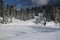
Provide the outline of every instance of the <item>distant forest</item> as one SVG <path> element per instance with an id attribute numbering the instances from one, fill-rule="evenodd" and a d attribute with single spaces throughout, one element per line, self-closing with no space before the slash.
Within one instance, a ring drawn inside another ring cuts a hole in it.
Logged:
<path id="1" fill-rule="evenodd" d="M 30 8 L 20 9 L 22 10 L 17 10 L 17 8 L 13 5 L 11 5 L 7 4 L 7 6 L 3 5 L 3 1 L 1 0 L 0 1 L 0 15 L 3 19 L 3 22 L 7 20 L 7 22 L 9 17 L 11 20 L 9 21 L 12 21 L 12 16 L 13 17 L 20 20 L 25 20 L 23 21 L 27 20 L 32 19 L 35 17 L 33 16 L 38 16 L 39 13 L 43 13 L 44 17 L 48 20 L 45 21 L 53 21 L 60 22 L 60 3 L 53 5 L 54 6 L 48 5 L 38 6 Z"/>

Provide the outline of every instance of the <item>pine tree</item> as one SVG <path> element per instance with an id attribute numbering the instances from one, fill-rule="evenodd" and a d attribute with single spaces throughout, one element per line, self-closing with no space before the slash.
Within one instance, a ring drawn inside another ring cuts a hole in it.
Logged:
<path id="1" fill-rule="evenodd" d="M 4 19 L 3 12 L 3 2 L 4 1 L 0 0 L 0 16 L 3 17 L 3 21 L 0 23 L 4 23 Z"/>

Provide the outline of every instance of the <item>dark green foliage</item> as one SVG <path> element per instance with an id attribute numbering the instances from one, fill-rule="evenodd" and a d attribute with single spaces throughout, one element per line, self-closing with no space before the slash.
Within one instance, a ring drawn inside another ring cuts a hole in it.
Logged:
<path id="1" fill-rule="evenodd" d="M 4 1 L 0 0 L 0 16 L 3 16 L 3 2 Z"/>

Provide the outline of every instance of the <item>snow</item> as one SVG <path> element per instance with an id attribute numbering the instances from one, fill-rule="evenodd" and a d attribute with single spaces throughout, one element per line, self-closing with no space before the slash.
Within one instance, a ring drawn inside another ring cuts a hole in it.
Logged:
<path id="1" fill-rule="evenodd" d="M 12 19 L 12 23 L 4 24 L 1 25 L 33 25 L 36 24 L 30 21 L 24 21 L 13 18 Z"/>
<path id="2" fill-rule="evenodd" d="M 60 27 L 59 23 L 56 24 L 55 22 L 51 21 L 49 22 L 47 22 L 46 27 L 49 27 L 60 28 Z"/>
<path id="3" fill-rule="evenodd" d="M 46 26 L 56 26 L 54 22 L 50 21 L 52 22 L 47 22 Z"/>
<path id="4" fill-rule="evenodd" d="M 30 20 L 24 21 L 13 18 L 12 19 L 12 23 L 4 24 L 0 24 L 3 25 L 31 25 L 29 26 L 33 25 L 37 26 L 35 25 L 40 26 L 44 26 L 43 23 L 44 25 L 44 21 L 40 21 L 42 22 L 36 24 L 35 21 L 36 23 L 36 18 L 38 18 L 38 16 L 36 17 L 35 15 L 35 18 Z M 60 24 L 58 23 L 56 24 L 55 22 L 51 21 L 50 22 L 46 21 L 46 26 L 44 27 L 49 27 L 56 28 L 60 28 Z"/>
<path id="5" fill-rule="evenodd" d="M 0 17 L 0 20 L 2 20 L 2 17 Z"/>
<path id="6" fill-rule="evenodd" d="M 45 26 L 41 23 L 36 24 L 34 23 L 35 19 L 33 19 L 25 21 L 18 20 L 14 18 L 12 19 L 12 23 L 4 24 L 0 24 L 0 40 L 60 40 L 60 27 L 54 27 L 56 26 L 54 22 L 50 21 L 52 22 L 47 22 L 46 26 Z M 42 20 L 42 22 L 43 22 L 43 21 Z"/>
<path id="7" fill-rule="evenodd" d="M 57 27 L 57 24 L 55 22 L 51 21 L 50 22 L 46 22 L 46 26 L 49 27 Z"/>
<path id="8" fill-rule="evenodd" d="M 52 28 L 47 28 L 49 27 L 45 28 L 47 27 L 34 26 L 24 26 L 26 25 L 22 26 L 18 25 L 19 26 L 15 25 L 9 25 L 11 26 L 7 25 L 1 25 L 0 28 L 0 40 L 60 40 L 60 29 Z"/>

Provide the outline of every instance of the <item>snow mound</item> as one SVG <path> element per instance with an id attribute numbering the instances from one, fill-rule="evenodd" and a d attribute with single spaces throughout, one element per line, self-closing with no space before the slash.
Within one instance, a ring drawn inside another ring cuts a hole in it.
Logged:
<path id="1" fill-rule="evenodd" d="M 58 28 L 60 28 L 60 27 L 59 23 L 56 23 L 52 21 L 51 22 L 47 22 L 46 27 Z"/>
<path id="2" fill-rule="evenodd" d="M 55 23 L 51 21 L 52 22 L 47 22 L 46 26 L 56 26 L 56 24 Z"/>
<path id="3" fill-rule="evenodd" d="M 30 21 L 24 21 L 13 18 L 12 19 L 12 23 L 4 24 L 7 25 L 33 25 L 36 24 Z"/>
<path id="4" fill-rule="evenodd" d="M 37 23 L 33 23 L 36 21 L 36 18 L 29 20 L 24 21 L 13 18 L 12 19 L 12 23 L 2 24 L 3 25 L 25 25 L 36 26 L 44 26 L 44 21 L 40 21 L 42 22 L 35 24 Z M 59 29 L 60 25 L 59 23 L 56 24 L 55 22 L 51 21 L 50 22 L 46 22 L 46 26 L 44 27 L 51 27 L 55 28 L 58 27 Z"/>

